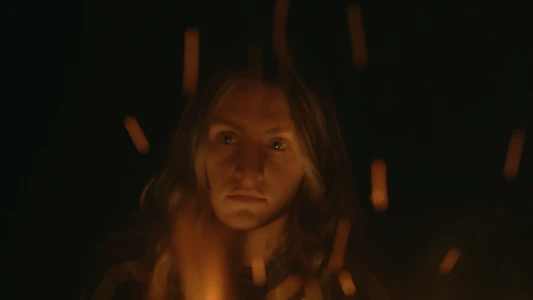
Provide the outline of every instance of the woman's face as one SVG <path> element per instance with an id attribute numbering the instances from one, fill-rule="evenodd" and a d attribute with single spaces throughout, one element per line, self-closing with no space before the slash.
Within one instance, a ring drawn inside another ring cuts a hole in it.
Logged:
<path id="1" fill-rule="evenodd" d="M 223 95 L 215 112 L 214 120 L 209 129 L 206 154 L 206 169 L 210 192 L 210 199 L 214 212 L 220 221 L 231 228 L 239 230 L 249 230 L 258 228 L 270 223 L 287 214 L 291 201 L 294 197 L 304 176 L 304 168 L 302 156 L 288 102 L 281 89 L 267 86 L 256 80 L 247 80 L 238 83 Z"/>

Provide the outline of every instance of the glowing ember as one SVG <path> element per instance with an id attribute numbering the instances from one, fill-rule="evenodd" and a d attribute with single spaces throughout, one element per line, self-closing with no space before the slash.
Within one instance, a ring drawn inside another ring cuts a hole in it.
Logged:
<path id="1" fill-rule="evenodd" d="M 345 270 L 339 273 L 339 282 L 343 291 L 346 296 L 351 296 L 355 295 L 356 291 L 356 286 L 354 285 L 351 273 Z"/>
<path id="2" fill-rule="evenodd" d="M 380 159 L 377 159 L 372 162 L 371 167 L 371 181 L 372 189 L 371 200 L 374 207 L 377 211 L 384 211 L 388 209 L 388 198 L 387 183 L 386 166 L 384 161 Z"/>
<path id="3" fill-rule="evenodd" d="M 440 273 L 444 275 L 449 274 L 452 270 L 458 260 L 460 256 L 460 251 L 458 248 L 454 247 L 449 250 L 448 251 L 440 266 Z"/>
<path id="4" fill-rule="evenodd" d="M 127 116 L 124 120 L 124 125 L 134 144 L 137 150 L 141 153 L 145 154 L 149 152 L 150 146 L 139 124 L 134 116 Z"/>
<path id="5" fill-rule="evenodd" d="M 341 218 L 338 223 L 332 252 L 328 265 L 328 270 L 331 272 L 335 272 L 341 269 L 344 262 L 345 253 L 349 237 L 350 229 L 351 225 L 350 221 L 346 218 Z"/>
<path id="6" fill-rule="evenodd" d="M 508 180 L 514 180 L 516 177 L 519 170 L 520 162 L 524 144 L 525 136 L 525 129 L 521 128 L 513 130 L 509 143 L 508 150 L 504 165 L 504 177 Z"/>
<path id="7" fill-rule="evenodd" d="M 360 5 L 356 3 L 350 3 L 347 7 L 347 18 L 349 30 L 349 34 L 351 43 L 352 51 L 352 59 L 353 63 L 356 68 L 361 69 L 366 68 L 368 62 L 366 45 L 366 41 L 362 18 Z"/>
<path id="8" fill-rule="evenodd" d="M 266 281 L 266 276 L 265 263 L 263 259 L 261 258 L 254 258 L 251 263 L 252 271 L 252 275 L 254 283 L 254 284 L 259 285 L 264 285 Z"/>
<path id="9" fill-rule="evenodd" d="M 199 67 L 199 55 L 200 45 L 199 32 L 195 29 L 192 28 L 185 31 L 184 40 L 184 60 L 183 83 L 183 93 L 187 96 L 193 96 L 196 92 L 198 79 Z"/>

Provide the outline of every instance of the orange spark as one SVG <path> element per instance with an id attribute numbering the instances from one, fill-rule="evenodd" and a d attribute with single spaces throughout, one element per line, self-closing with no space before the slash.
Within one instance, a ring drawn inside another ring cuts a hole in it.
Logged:
<path id="1" fill-rule="evenodd" d="M 367 67 L 368 61 L 367 54 L 366 41 L 360 5 L 356 3 L 349 3 L 347 6 L 347 18 L 352 51 L 352 60 L 355 67 L 359 69 L 363 69 Z"/>
<path id="2" fill-rule="evenodd" d="M 333 272 L 339 271 L 342 267 L 344 263 L 344 259 L 350 231 L 351 225 L 350 221 L 346 218 L 341 218 L 338 222 L 336 233 L 334 241 L 333 248 L 330 259 L 328 263 L 328 271 Z"/>
<path id="3" fill-rule="evenodd" d="M 518 128 L 513 130 L 510 138 L 509 143 L 507 154 L 504 165 L 504 177 L 508 180 L 514 180 L 518 173 L 520 165 L 521 157 L 523 149 L 525 137 L 525 128 Z"/>
<path id="4" fill-rule="evenodd" d="M 198 80 L 199 66 L 199 61 L 200 41 L 198 29 L 190 28 L 185 31 L 184 38 L 184 60 L 183 83 L 183 93 L 187 96 L 192 96 L 196 93 Z"/>
<path id="5" fill-rule="evenodd" d="M 454 247 L 450 249 L 449 249 L 440 266 L 440 272 L 441 274 L 446 275 L 450 273 L 458 260 L 460 256 L 460 251 L 458 248 Z"/>
<path id="6" fill-rule="evenodd" d="M 149 152 L 150 145 L 145 136 L 139 124 L 134 116 L 127 116 L 124 120 L 124 125 L 134 144 L 136 148 L 140 153 L 145 154 Z"/>
<path id="7" fill-rule="evenodd" d="M 384 161 L 380 159 L 375 159 L 371 165 L 371 183 L 372 187 L 371 200 L 375 209 L 378 211 L 382 212 L 388 209 L 388 197 L 387 184 L 386 165 Z"/>
<path id="8" fill-rule="evenodd" d="M 264 285 L 266 281 L 266 276 L 265 263 L 263 259 L 261 258 L 254 258 L 256 259 L 252 259 L 251 265 L 252 269 L 252 276 L 254 284 L 260 286 L 260 285 Z"/>
<path id="9" fill-rule="evenodd" d="M 346 296 L 351 296 L 355 295 L 356 291 L 356 287 L 353 281 L 351 273 L 348 271 L 344 270 L 339 274 L 338 279 L 339 277 L 339 282 L 343 291 Z"/>

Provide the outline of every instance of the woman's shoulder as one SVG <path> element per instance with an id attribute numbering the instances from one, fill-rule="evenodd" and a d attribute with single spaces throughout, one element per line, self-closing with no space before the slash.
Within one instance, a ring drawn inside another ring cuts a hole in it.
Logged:
<path id="1" fill-rule="evenodd" d="M 128 299 L 130 300 L 143 299 L 146 292 L 146 283 L 148 279 L 146 269 L 144 263 L 140 261 L 128 261 L 119 263 L 107 269 L 99 276 L 88 281 L 82 293 L 81 299 L 85 300 L 96 299 L 110 299 L 117 300 Z"/>
<path id="2" fill-rule="evenodd" d="M 141 221 L 135 215 L 122 227 L 112 233 L 103 239 L 92 253 L 92 258 L 85 279 L 84 286 L 82 292 L 81 299 L 142 299 L 144 294 L 145 285 L 149 278 L 149 269 L 148 265 L 145 261 L 146 247 L 145 229 L 138 225 Z"/>

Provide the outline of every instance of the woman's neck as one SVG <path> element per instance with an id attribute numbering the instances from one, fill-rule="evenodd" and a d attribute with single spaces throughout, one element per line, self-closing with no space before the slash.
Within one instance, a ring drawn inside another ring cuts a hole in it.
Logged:
<path id="1" fill-rule="evenodd" d="M 244 237 L 243 252 L 243 263 L 248 266 L 250 265 L 253 259 L 261 259 L 266 263 L 272 259 L 275 253 L 281 246 L 284 242 L 284 235 L 288 221 L 288 214 L 287 214 L 262 227 L 246 232 Z"/>

